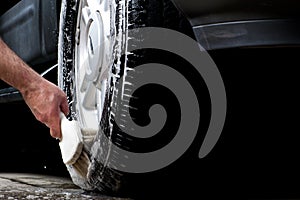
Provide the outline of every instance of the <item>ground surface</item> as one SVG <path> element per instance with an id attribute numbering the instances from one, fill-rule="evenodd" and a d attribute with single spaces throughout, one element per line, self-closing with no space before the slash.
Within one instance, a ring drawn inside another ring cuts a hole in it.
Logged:
<path id="1" fill-rule="evenodd" d="M 110 197 L 99 194 L 95 194 L 87 193 L 74 185 L 68 178 L 64 178 L 55 176 L 32 174 L 8 173 L 0 173 L 0 199 L 3 200 L 15 199 L 19 200 L 24 199 L 35 199 L 62 200 L 60 199 L 66 200 L 68 199 L 73 200 L 81 199 L 79 200 L 125 200 L 125 198 Z"/>

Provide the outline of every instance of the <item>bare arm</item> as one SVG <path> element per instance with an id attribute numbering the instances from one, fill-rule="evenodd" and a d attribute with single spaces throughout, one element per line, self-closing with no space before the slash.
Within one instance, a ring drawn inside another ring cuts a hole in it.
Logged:
<path id="1" fill-rule="evenodd" d="M 7 83 L 20 91 L 26 103 L 29 107 L 36 118 L 38 120 L 43 123 L 50 128 L 50 133 L 52 137 L 57 138 L 61 138 L 60 123 L 60 118 L 59 113 L 61 111 L 67 115 L 69 111 L 66 94 L 58 87 L 41 76 L 35 71 L 30 67 L 20 58 L 5 44 L 0 37 L 0 78 Z"/>

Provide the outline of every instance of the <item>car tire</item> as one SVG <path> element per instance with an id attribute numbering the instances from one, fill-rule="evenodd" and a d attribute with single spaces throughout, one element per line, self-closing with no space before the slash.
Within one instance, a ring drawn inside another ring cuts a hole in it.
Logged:
<path id="1" fill-rule="evenodd" d="M 77 94 L 81 92 L 82 85 L 80 81 L 84 82 L 81 77 L 85 76 L 85 72 L 77 77 L 80 72 L 78 65 L 78 52 L 81 48 L 75 46 L 83 41 L 77 41 L 81 39 L 82 30 L 78 31 L 78 24 L 81 19 L 83 6 L 79 3 L 87 4 L 88 1 L 62 0 L 59 33 L 58 61 L 59 65 L 58 72 L 58 83 L 60 87 L 67 95 L 70 109 L 70 113 L 67 119 L 81 121 L 81 127 L 84 133 L 89 132 L 89 129 L 93 129 L 92 134 L 84 138 L 84 150 L 86 151 L 91 162 L 86 174 L 83 176 L 79 175 L 72 166 L 67 165 L 67 168 L 74 183 L 84 189 L 90 191 L 100 191 L 101 193 L 113 195 L 127 195 L 133 188 L 137 181 L 145 181 L 140 175 L 120 171 L 111 167 L 118 158 L 120 152 L 111 150 L 112 144 L 131 152 L 147 152 L 161 147 L 161 139 L 167 142 L 172 136 L 155 138 L 146 142 L 128 135 L 120 127 L 116 121 L 117 118 L 123 122 L 122 126 L 128 129 L 126 117 L 131 117 L 139 125 L 144 126 L 149 123 L 149 117 L 145 114 L 150 107 L 151 102 L 147 102 L 146 109 L 144 101 L 149 101 L 142 97 L 152 98 L 143 91 L 138 98 L 131 98 L 132 96 L 126 95 L 126 91 L 130 91 L 131 84 L 139 72 L 132 70 L 137 66 L 150 61 L 164 62 L 162 57 L 156 58 L 162 52 L 142 49 L 131 52 L 126 52 L 126 46 L 137 38 L 127 38 L 126 33 L 130 30 L 143 27 L 162 27 L 180 31 L 192 37 L 193 33 L 191 28 L 185 17 L 176 9 L 170 0 L 116 0 L 115 4 L 108 0 L 98 1 L 96 2 L 107 2 L 114 6 L 109 14 L 115 13 L 110 17 L 114 18 L 111 22 L 114 27 L 114 31 L 110 30 L 113 35 L 111 49 L 107 48 L 111 55 L 111 60 L 106 62 L 110 64 L 106 70 L 105 85 L 101 95 L 96 95 L 96 99 L 103 97 L 101 103 L 97 100 L 92 102 L 94 104 L 101 104 L 100 114 L 96 114 L 97 122 L 99 123 L 97 128 L 91 128 L 82 123 L 91 117 L 84 119 L 83 103 L 86 99 Z M 124 112 L 126 107 L 130 107 L 130 114 Z M 94 37 L 89 35 L 82 38 L 91 41 L 90 37 Z M 156 97 L 152 100 L 156 102 L 163 98 Z M 83 94 L 90 98 L 95 96 L 94 92 L 92 95 Z M 129 77 L 125 71 L 133 71 Z M 98 77 L 94 78 L 92 82 L 100 81 Z M 92 111 L 99 110 L 99 108 L 92 107 Z M 82 51 L 92 51 L 87 49 L 93 47 L 85 47 L 86 49 Z M 169 104 L 168 99 L 161 103 Z M 121 99 L 120 95 L 129 97 Z M 118 35 L 125 36 L 118 39 Z M 156 86 L 151 89 L 155 92 Z M 100 74 L 102 69 L 97 69 Z M 82 43 L 88 46 L 87 42 Z M 160 91 L 164 93 L 164 88 Z M 169 106 L 171 111 L 173 106 Z M 160 143 L 155 146 L 156 142 Z M 89 111 L 85 112 L 89 115 Z"/>

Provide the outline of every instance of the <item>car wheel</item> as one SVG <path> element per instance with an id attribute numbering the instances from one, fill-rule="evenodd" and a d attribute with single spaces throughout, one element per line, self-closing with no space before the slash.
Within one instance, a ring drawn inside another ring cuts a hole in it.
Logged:
<path id="1" fill-rule="evenodd" d="M 126 187 L 130 187 L 129 180 L 132 174 L 118 170 L 113 167 L 119 155 L 118 151 L 112 149 L 112 144 L 129 151 L 141 153 L 160 148 L 162 141 L 168 142 L 172 136 L 163 137 L 161 136 L 153 137 L 145 142 L 141 139 L 137 139 L 125 133 L 124 129 L 130 129 L 127 118 L 131 117 L 137 124 L 144 126 L 149 123 L 149 117 L 144 115 L 151 106 L 149 100 L 154 96 L 147 93 L 135 93 L 139 98 L 134 98 L 126 93 L 132 90 L 132 84 L 135 77 L 139 72 L 134 70 L 134 67 L 157 58 L 160 52 L 153 52 L 145 50 L 137 50 L 129 53 L 127 47 L 136 38 L 129 38 L 127 34 L 129 30 L 142 27 L 165 27 L 183 31 L 192 35 L 191 29 L 185 19 L 175 8 L 169 0 L 63 0 L 61 8 L 59 40 L 59 56 L 58 83 L 67 95 L 70 109 L 69 120 L 78 120 L 84 137 L 84 148 L 91 161 L 91 165 L 84 176 L 80 176 L 72 166 L 66 166 L 74 183 L 86 190 L 97 190 L 109 194 L 120 194 L 124 192 L 123 187 L 126 181 Z M 155 84 L 152 89 L 145 87 L 146 91 L 152 90 L 169 93 L 163 89 L 156 89 Z M 160 103 L 169 105 L 169 110 L 173 110 L 167 99 Z M 157 96 L 153 99 L 156 103 L 164 98 Z"/>

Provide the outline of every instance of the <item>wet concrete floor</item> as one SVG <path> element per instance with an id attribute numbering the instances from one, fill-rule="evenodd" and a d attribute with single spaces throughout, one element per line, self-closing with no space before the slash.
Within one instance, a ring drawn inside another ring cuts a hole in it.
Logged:
<path id="1" fill-rule="evenodd" d="M 124 198 L 111 197 L 99 194 L 87 193 L 83 190 L 74 185 L 70 179 L 62 177 L 34 174 L 3 173 L 0 173 L 0 200 L 21 200 L 25 199 L 50 200 L 68 200 L 66 199 L 75 200 L 131 200 Z"/>

